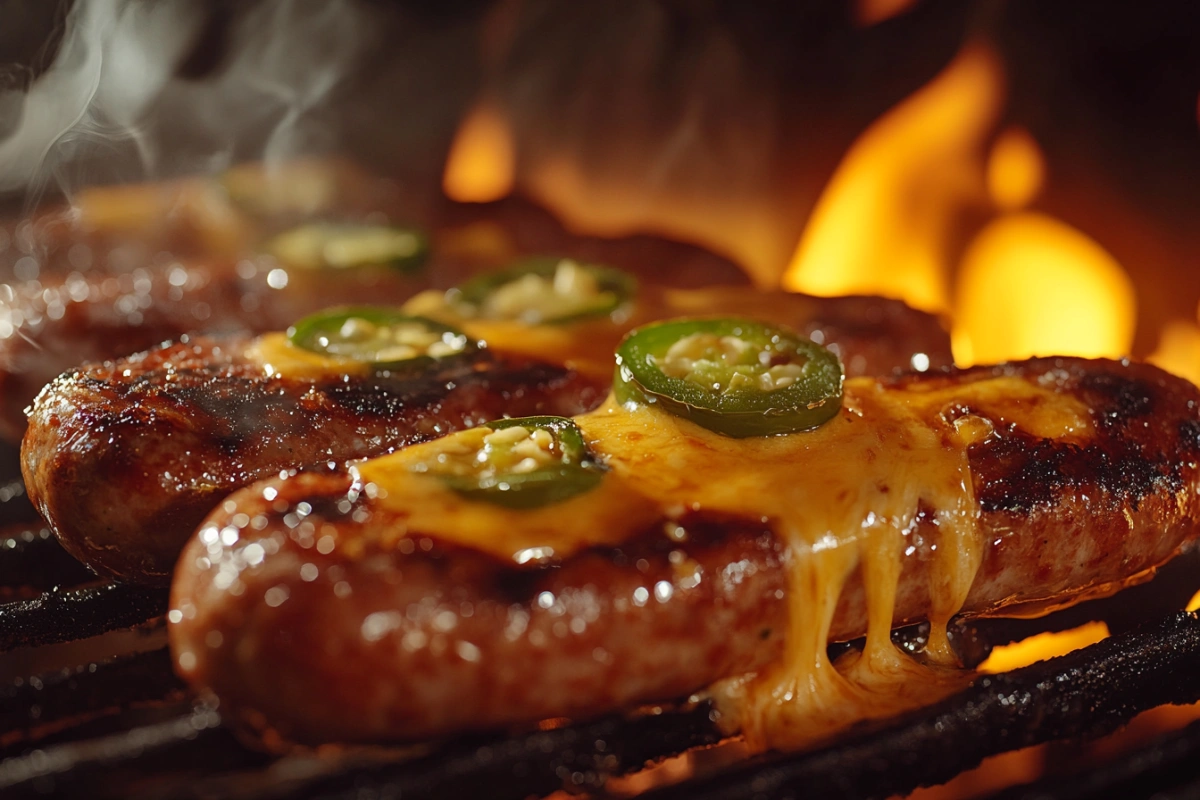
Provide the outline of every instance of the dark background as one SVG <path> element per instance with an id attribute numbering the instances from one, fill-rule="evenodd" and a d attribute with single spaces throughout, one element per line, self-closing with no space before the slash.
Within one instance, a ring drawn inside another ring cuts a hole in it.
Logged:
<path id="1" fill-rule="evenodd" d="M 152 165 L 136 144 L 99 129 L 49 151 L 57 166 L 37 187 L 36 199 L 86 183 L 154 178 L 263 156 L 288 109 L 237 96 L 248 62 L 237 54 L 274 40 L 300 68 L 333 57 L 338 77 L 328 93 L 302 113 L 291 149 L 344 151 L 403 181 L 413 193 L 436 193 L 453 132 L 483 90 L 500 97 L 510 111 L 522 159 L 564 144 L 589 170 L 638 178 L 674 146 L 684 123 L 695 128 L 686 156 L 663 180 L 686 182 L 688 193 L 719 196 L 733 182 L 757 181 L 765 198 L 786 212 L 792 242 L 843 152 L 870 122 L 936 75 L 970 36 L 981 36 L 997 47 L 1008 69 L 1008 98 L 1002 122 L 1028 127 L 1046 153 L 1050 182 L 1038 206 L 1095 236 L 1132 273 L 1146 318 L 1194 319 L 1200 291 L 1200 235 L 1196 221 L 1200 205 L 1200 5 L 1192 0 L 1144 3 L 926 0 L 893 19 L 866 27 L 855 24 L 849 3 L 830 0 L 743 2 L 735 0 L 555 0 L 343 2 L 337 5 L 343 18 L 359 20 L 350 44 L 300 35 L 264 10 L 282 8 L 297 25 L 329 3 L 223 1 L 190 4 L 204 13 L 172 71 L 177 79 L 138 116 L 139 132 L 159 146 Z M 0 136 L 21 124 L 20 96 L 53 61 L 70 3 L 0 0 Z M 1146 350 L 1154 330 L 1139 328 L 1139 349 Z M 29 204 L 27 192 L 9 192 L 9 199 Z M 206 109 L 202 125 L 192 114 Z"/>

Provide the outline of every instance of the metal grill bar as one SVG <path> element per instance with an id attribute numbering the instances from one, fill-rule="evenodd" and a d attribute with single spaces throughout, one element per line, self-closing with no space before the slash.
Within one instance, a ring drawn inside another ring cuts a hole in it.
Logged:
<path id="1" fill-rule="evenodd" d="M 197 778 L 212 772 L 263 766 L 270 760 L 269 756 L 243 748 L 228 730 L 221 727 L 219 714 L 209 706 L 200 706 L 190 712 L 177 714 L 166 721 L 137 727 L 111 735 L 58 745 L 0 763 L 0 793 L 8 800 L 46 796 L 100 798 L 155 794 L 172 797 Z"/>
<path id="2" fill-rule="evenodd" d="M 544 795 L 565 787 L 576 791 L 600 788 L 607 776 L 632 771 L 651 761 L 720 741 L 721 735 L 711 720 L 711 708 L 705 703 L 689 709 L 628 719 L 617 717 L 509 738 L 461 744 L 416 761 L 334 776 L 305 786 L 288 797 L 344 800 L 366 797 L 438 798 L 442 800 L 476 800 L 486 786 L 486 796 L 494 800 L 516 800 L 535 795 Z"/>
<path id="3" fill-rule="evenodd" d="M 109 631 L 132 626 L 166 613 L 169 593 L 164 589 L 152 589 L 110 583 L 66 590 L 51 590 L 35 598 L 0 605 L 0 652 L 22 646 L 35 646 L 85 638 Z"/>
<path id="4" fill-rule="evenodd" d="M 1097 800 L 1101 798 L 1121 797 L 1126 798 L 1154 796 L 1163 800 L 1178 797 L 1195 798 L 1200 784 L 1197 767 L 1200 762 L 1200 722 L 1196 722 L 1114 762 L 1092 767 L 1083 772 L 1065 776 L 1056 776 L 1002 791 L 992 796 L 993 800 Z"/>
<path id="5" fill-rule="evenodd" d="M 6 746 L 80 723 L 134 704 L 167 699 L 182 700 L 185 688 L 172 671 L 169 652 L 165 649 L 114 659 L 15 682 L 0 692 L 0 746 Z"/>
<path id="6" fill-rule="evenodd" d="M 970 689 L 930 709 L 913 714 L 905 722 L 810 753 L 763 758 L 700 781 L 692 780 L 645 794 L 643 800 L 738 800 L 752 795 L 757 800 L 782 800 L 786 798 L 851 798 L 902 794 L 924 785 L 940 783 L 992 755 L 1061 738 L 1096 736 L 1110 732 L 1143 710 L 1168 703 L 1190 703 L 1200 700 L 1200 616 L 1181 612 L 1133 633 L 1115 636 L 1082 650 L 1002 675 L 980 678 Z"/>

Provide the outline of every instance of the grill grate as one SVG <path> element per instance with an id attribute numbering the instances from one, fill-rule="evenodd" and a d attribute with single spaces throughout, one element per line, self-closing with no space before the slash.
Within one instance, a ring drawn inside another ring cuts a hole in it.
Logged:
<path id="1" fill-rule="evenodd" d="M 37 646 L 85 638 L 109 631 L 133 626 L 166 613 L 168 602 L 168 591 L 111 583 L 67 589 L 51 589 L 32 599 L 11 602 L 0 606 L 0 651 L 21 647 Z"/>
<path id="2" fill-rule="evenodd" d="M 749 787 L 758 800 L 793 798 L 855 798 L 905 793 L 920 786 L 936 784 L 980 763 L 984 757 L 1057 739 L 1096 736 L 1110 732 L 1140 712 L 1167 703 L 1191 703 L 1200 700 L 1200 683 L 1194 679 L 1200 666 L 1200 616 L 1180 612 L 1142 630 L 1115 636 L 1082 650 L 1002 675 L 983 677 L 965 692 L 908 718 L 905 722 L 812 753 L 758 760 L 703 781 L 691 781 L 646 794 L 643 800 L 732 800 L 745 797 Z"/>
<path id="3" fill-rule="evenodd" d="M 1002 791 L 994 796 L 994 800 L 1089 800 L 1093 798 L 1116 797 L 1128 798 L 1153 797 L 1159 800 L 1171 800 L 1200 797 L 1200 771 L 1196 768 L 1200 761 L 1200 722 L 1196 722 L 1173 734 L 1166 736 L 1112 764 L 1103 765 L 1065 776 L 1058 776 Z"/>
<path id="4" fill-rule="evenodd" d="M 633 717 L 614 717 L 506 737 L 482 736 L 405 750 L 366 748 L 276 757 L 245 747 L 221 721 L 219 711 L 192 698 L 171 672 L 168 652 L 162 648 L 16 681 L 0 691 L 0 757 L 0 793 L 6 797 L 69 797 L 476 798 L 485 786 L 489 797 L 517 799 L 559 790 L 598 792 L 608 777 L 635 771 L 650 762 L 721 740 L 707 705 L 654 709 Z M 963 694 L 885 726 L 858 732 L 822 750 L 796 755 L 762 757 L 644 793 L 643 800 L 696 799 L 887 796 L 948 779 L 991 755 L 1047 741 L 1102 735 L 1154 705 L 1200 701 L 1200 617 L 1186 613 L 1165 614 L 1159 622 L 1131 630 L 1131 604 L 1141 618 L 1180 606 L 1194 589 L 1200 553 L 1192 550 L 1168 566 L 1157 580 L 1109 600 L 1086 604 L 1039 621 L 988 621 L 956 629 L 982 655 L 991 644 L 1099 618 L 1109 619 L 1115 635 L 1094 646 L 1008 674 L 981 678 Z M 163 591 L 94 584 L 48 591 L 36 598 L 0 605 L 0 636 L 4 649 L 68 640 L 132 625 L 154 626 L 167 605 Z M 1200 781 L 1194 758 L 1200 754 L 1200 728 L 1192 727 L 1079 779 L 1051 778 L 1006 792 L 1004 798 L 1101 798 L 1151 785 L 1183 796 Z"/>

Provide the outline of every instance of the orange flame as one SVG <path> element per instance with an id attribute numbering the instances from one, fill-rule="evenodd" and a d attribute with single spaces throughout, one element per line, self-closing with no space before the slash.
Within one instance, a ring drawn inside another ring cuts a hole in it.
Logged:
<path id="1" fill-rule="evenodd" d="M 515 178 L 516 154 L 512 131 L 505 117 L 493 103 L 485 100 L 477 104 L 468 114 L 461 124 L 452 143 L 443 176 L 443 189 L 446 195 L 455 201 L 478 203 L 495 201 L 506 197 L 512 190 Z"/>
<path id="2" fill-rule="evenodd" d="M 1136 312 L 1133 284 L 1117 262 L 1094 241 L 1070 226 L 1041 214 L 1021 213 L 1000 217 L 982 230 L 968 248 L 959 276 L 953 341 L 955 360 L 961 364 L 990 363 L 1039 355 L 1074 355 L 1090 357 L 1119 357 L 1128 353 L 1133 337 Z"/>
<path id="3" fill-rule="evenodd" d="M 1148 361 L 1165 370 L 1200 385 L 1200 326 L 1191 321 L 1175 321 L 1169 323 L 1164 327 L 1156 350 L 1148 357 Z M 1194 602 L 1200 609 L 1200 596 Z"/>
<path id="4" fill-rule="evenodd" d="M 911 10 L 916 4 L 917 0 L 856 0 L 854 15 L 856 23 L 865 27 L 882 22 Z"/>
<path id="5" fill-rule="evenodd" d="M 1110 636 L 1107 626 L 1103 621 L 1094 621 L 1070 630 L 1037 634 L 1015 643 L 994 648 L 990 655 L 978 668 L 980 672 L 988 674 L 1003 673 L 1076 650 L 1096 643 Z"/>
<path id="6" fill-rule="evenodd" d="M 1012 127 L 1005 130 L 994 143 L 987 165 L 987 182 L 989 194 L 998 208 L 1005 210 L 1015 210 L 1028 205 L 1036 197 L 1042 186 L 1045 175 L 1045 159 L 1037 143 L 1027 130 L 1019 127 Z"/>
<path id="7" fill-rule="evenodd" d="M 943 310 L 948 306 L 948 250 L 959 211 L 984 201 L 985 189 L 980 150 L 998 112 L 1003 93 L 1003 74 L 997 58 L 989 48 L 979 44 L 966 47 L 937 78 L 873 124 L 849 150 L 817 205 L 793 257 L 784 281 L 787 288 L 819 295 L 873 293 L 899 298 L 920 309 Z"/>

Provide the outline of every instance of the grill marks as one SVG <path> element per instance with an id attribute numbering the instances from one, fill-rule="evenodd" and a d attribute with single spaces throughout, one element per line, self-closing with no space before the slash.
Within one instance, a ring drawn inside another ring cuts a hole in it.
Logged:
<path id="1" fill-rule="evenodd" d="M 995 434 L 971 448 L 971 466 L 976 478 L 976 496 L 984 512 L 1002 511 L 1022 513 L 1051 509 L 1069 494 L 1085 494 L 1091 503 L 1110 510 L 1127 507 L 1136 512 L 1146 498 L 1167 496 L 1187 488 L 1189 462 L 1200 453 L 1200 415 L 1191 388 L 1148 365 L 1047 357 L 999 367 L 981 367 L 957 372 L 964 379 L 1000 374 L 1037 376 L 1040 383 L 1053 385 L 1078 397 L 1090 410 L 1096 434 L 1091 440 L 1079 443 L 1040 438 L 1012 425 L 996 425 Z M 906 377 L 897 381 L 903 385 L 914 380 Z"/>
<path id="2" fill-rule="evenodd" d="M 502 416 L 579 413 L 599 403 L 604 389 L 568 370 L 546 365 L 496 359 L 485 353 L 442 370 L 413 376 L 308 381 L 264 376 L 261 367 L 241 357 L 247 340 L 198 338 L 126 359 L 84 367 L 62 375 L 35 400 L 22 458 L 29 493 L 67 549 L 106 576 L 138 581 L 165 581 L 183 542 L 213 505 L 237 487 L 283 470 L 310 469 L 389 452 L 399 447 Z"/>

